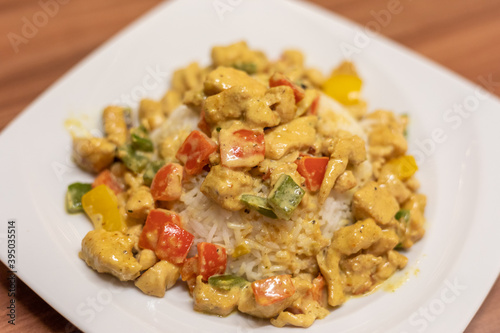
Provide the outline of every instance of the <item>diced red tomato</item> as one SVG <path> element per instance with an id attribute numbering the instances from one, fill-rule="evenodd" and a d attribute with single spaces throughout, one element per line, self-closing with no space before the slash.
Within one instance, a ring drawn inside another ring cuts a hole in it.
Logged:
<path id="1" fill-rule="evenodd" d="M 210 127 L 207 122 L 206 119 L 205 115 L 205 111 L 202 107 L 200 115 L 200 119 L 198 123 L 198 128 L 204 133 L 208 136 L 211 136 Z"/>
<path id="2" fill-rule="evenodd" d="M 283 85 L 288 86 L 293 89 L 295 100 L 296 103 L 300 102 L 304 97 L 305 93 L 303 89 L 289 80 L 287 77 L 280 73 L 276 73 L 271 76 L 269 83 L 270 87 L 282 86 Z"/>
<path id="3" fill-rule="evenodd" d="M 184 262 L 194 240 L 194 236 L 174 223 L 168 222 L 163 227 L 163 228 L 159 234 L 155 252 L 157 256 L 160 260 L 166 260 L 171 263 L 179 265 Z"/>
<path id="4" fill-rule="evenodd" d="M 154 200 L 165 201 L 170 201 L 177 200 L 181 197 L 182 193 L 182 188 L 183 168 L 180 164 L 174 163 L 168 163 L 161 168 L 156 174 L 153 179 L 151 185 L 151 193 L 154 199 Z"/>
<path id="5" fill-rule="evenodd" d="M 297 170 L 301 176 L 305 178 L 306 187 L 311 191 L 317 191 L 320 187 L 324 177 L 329 159 L 328 157 L 320 157 L 304 156 L 299 160 L 297 162 L 298 167 Z"/>
<path id="6" fill-rule="evenodd" d="M 280 275 L 256 281 L 251 284 L 252 288 L 255 298 L 257 304 L 264 306 L 270 305 L 278 302 L 292 296 L 295 292 L 295 287 L 292 280 L 290 275 Z"/>
<path id="7" fill-rule="evenodd" d="M 309 108 L 308 113 L 311 115 L 317 115 L 319 103 L 320 96 L 317 96 L 313 101 L 310 107 Z"/>
<path id="8" fill-rule="evenodd" d="M 202 275 L 203 279 L 207 281 L 210 276 L 215 275 L 224 274 L 226 269 L 227 261 L 227 257 L 226 250 L 224 247 L 210 243 L 202 242 L 197 244 L 198 252 L 198 265 L 199 275 Z"/>
<path id="9" fill-rule="evenodd" d="M 265 154 L 265 149 L 264 134 L 262 130 L 258 131 L 256 130 L 240 129 L 233 132 L 232 131 L 222 129 L 219 134 L 221 161 L 223 166 L 232 168 L 245 167 L 254 167 L 264 160 Z"/>
<path id="10" fill-rule="evenodd" d="M 209 163 L 209 156 L 218 149 L 215 142 L 202 132 L 196 130 L 191 132 L 179 149 L 175 157 L 184 164 L 186 174 L 191 175 L 199 174 L 203 169 L 203 167 Z"/>
<path id="11" fill-rule="evenodd" d="M 152 209 L 149 213 L 144 226 L 138 242 L 139 247 L 146 249 L 155 250 L 158 242 L 158 235 L 162 232 L 164 225 L 168 223 L 172 223 L 182 227 L 182 222 L 181 217 L 174 213 L 174 212 L 162 209 Z"/>
<path id="12" fill-rule="evenodd" d="M 105 185 L 109 188 L 117 195 L 122 192 L 123 192 L 124 187 L 118 180 L 115 175 L 111 173 L 109 169 L 106 169 L 99 173 L 99 174 L 95 179 L 92 185 L 92 189 L 100 185 Z"/>
<path id="13" fill-rule="evenodd" d="M 311 295 L 312 299 L 319 303 L 320 305 L 325 306 L 326 306 L 327 302 L 327 297 L 325 289 L 325 281 L 322 275 L 320 273 L 312 282 L 312 288 L 307 292 Z"/>

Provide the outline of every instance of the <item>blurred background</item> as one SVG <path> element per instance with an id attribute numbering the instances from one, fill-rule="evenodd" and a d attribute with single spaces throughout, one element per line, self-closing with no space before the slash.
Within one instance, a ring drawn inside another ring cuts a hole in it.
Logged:
<path id="1" fill-rule="evenodd" d="M 159 3 L 158 0 L 0 0 L 0 131 L 41 93 L 77 63 L 123 28 Z M 314 4 L 343 16 L 363 26 L 377 29 L 380 33 L 444 66 L 500 96 L 500 0 L 309 0 Z M 16 326 L 9 325 L 1 309 L 0 332 L 79 332 L 75 328 L 18 279 Z M 498 280 L 485 302 L 465 332 L 498 332 L 500 325 L 500 283 Z M 4 310 L 9 299 L 7 295 L 7 268 L 0 263 L 0 306 Z M 385 15 L 395 6 L 400 9 L 391 15 Z"/>

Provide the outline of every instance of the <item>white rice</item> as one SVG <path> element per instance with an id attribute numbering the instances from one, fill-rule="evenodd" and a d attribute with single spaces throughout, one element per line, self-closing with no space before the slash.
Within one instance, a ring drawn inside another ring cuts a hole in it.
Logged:
<path id="1" fill-rule="evenodd" d="M 295 274 L 305 271 L 312 271 L 316 269 L 315 251 L 329 244 L 334 232 L 344 225 L 352 221 L 350 206 L 352 193 L 339 194 L 332 192 L 317 214 L 294 215 L 290 221 L 275 220 L 263 216 L 254 211 L 244 210 L 235 212 L 226 210 L 200 192 L 200 186 L 206 176 L 206 172 L 185 181 L 185 190 L 179 202 L 171 208 L 182 217 L 185 229 L 195 236 L 194 243 L 207 242 L 223 245 L 228 252 L 228 262 L 227 273 L 240 275 L 251 281 L 278 274 Z M 199 117 L 186 107 L 180 107 L 172 114 L 159 131 L 154 132 L 155 141 L 159 142 L 164 138 L 178 130 L 195 129 Z M 344 124 L 345 129 L 349 128 L 351 132 L 365 137 L 364 133 L 356 121 L 341 111 L 342 116 L 347 120 Z M 249 253 L 235 257 L 235 249 L 243 245 Z M 254 190 L 264 196 L 267 194 L 268 189 L 264 186 Z M 191 256 L 196 253 L 196 246 L 192 246 Z M 337 113 L 338 106 L 334 105 Z M 327 104 L 331 109 L 331 104 Z"/>

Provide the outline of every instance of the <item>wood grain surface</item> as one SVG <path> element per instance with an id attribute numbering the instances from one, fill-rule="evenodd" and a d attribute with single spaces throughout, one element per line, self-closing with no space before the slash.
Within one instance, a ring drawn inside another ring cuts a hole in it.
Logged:
<path id="1" fill-rule="evenodd" d="M 116 33 L 159 3 L 158 0 L 0 0 L 0 131 L 42 92 L 82 59 Z M 380 33 L 426 56 L 476 83 L 483 84 L 488 77 L 500 83 L 500 0 L 311 0 L 315 4 L 346 17 L 364 26 L 380 27 Z M 17 286 L 17 316 L 15 327 L 7 323 L 6 307 L 9 300 L 8 295 L 7 268 L 0 263 L 0 332 L 78 332 L 78 329 L 61 316 L 18 279 Z M 500 332 L 500 280 L 496 284 L 465 332 Z M 399 1 L 402 8 L 397 14 L 383 16 L 394 1 Z M 39 27 L 31 31 L 23 31 L 23 26 L 38 19 Z M 12 33 L 25 37 L 12 43 Z M 44 9 L 42 3 L 55 3 L 59 5 Z M 491 91 L 500 96 L 500 88 L 491 86 Z M 39 13 L 45 10 L 54 15 L 43 15 Z"/>

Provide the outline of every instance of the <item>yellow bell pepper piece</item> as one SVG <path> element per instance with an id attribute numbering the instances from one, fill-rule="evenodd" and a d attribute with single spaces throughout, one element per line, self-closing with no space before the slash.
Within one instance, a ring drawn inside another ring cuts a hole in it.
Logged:
<path id="1" fill-rule="evenodd" d="M 85 212 L 93 223 L 95 229 L 100 229 L 102 228 L 108 231 L 125 231 L 125 224 L 119 210 L 117 197 L 112 190 L 105 185 L 99 185 L 82 196 L 82 206 Z"/>
<path id="2" fill-rule="evenodd" d="M 333 98 L 339 102 L 345 105 L 354 105 L 359 103 L 360 92 L 362 85 L 362 80 L 358 76 L 349 74 L 333 74 L 323 85 L 322 89 L 325 94 Z"/>
<path id="3" fill-rule="evenodd" d="M 250 249 L 246 243 L 242 243 L 237 246 L 236 246 L 232 255 L 233 258 L 237 258 L 243 255 L 250 253 Z"/>
<path id="4" fill-rule="evenodd" d="M 391 160 L 387 163 L 396 176 L 403 181 L 408 179 L 413 176 L 418 169 L 416 162 L 413 156 L 409 155 L 405 155 Z"/>

